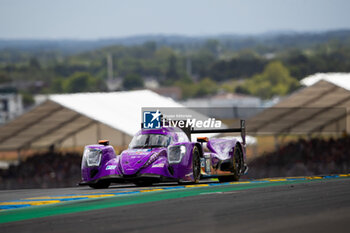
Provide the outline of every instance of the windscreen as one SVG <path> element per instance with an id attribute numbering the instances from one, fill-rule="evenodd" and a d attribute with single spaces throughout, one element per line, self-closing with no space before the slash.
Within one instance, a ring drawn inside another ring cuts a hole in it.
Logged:
<path id="1" fill-rule="evenodd" d="M 134 136 L 134 137 L 129 145 L 129 148 L 143 148 L 162 147 L 166 147 L 170 144 L 171 140 L 171 137 L 166 135 L 158 134 L 145 134 L 141 135 L 138 135 Z"/>

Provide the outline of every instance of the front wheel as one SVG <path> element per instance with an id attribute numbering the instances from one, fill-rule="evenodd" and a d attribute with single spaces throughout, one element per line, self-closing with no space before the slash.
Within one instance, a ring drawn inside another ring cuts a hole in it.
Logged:
<path id="1" fill-rule="evenodd" d="M 192 154 L 192 168 L 193 180 L 191 181 L 186 181 L 180 180 L 179 179 L 178 184 L 182 185 L 186 184 L 199 183 L 201 173 L 200 156 L 199 150 L 197 146 L 196 145 L 193 149 Z"/>
<path id="2" fill-rule="evenodd" d="M 218 177 L 219 181 L 222 182 L 239 181 L 240 177 L 240 172 L 242 168 L 243 160 L 243 153 L 240 147 L 236 145 L 234 150 L 234 154 L 232 158 L 232 166 L 231 164 L 232 170 L 232 175 L 222 176 Z"/>
<path id="3" fill-rule="evenodd" d="M 201 172 L 200 158 L 200 154 L 197 146 L 196 145 L 193 149 L 192 155 L 192 159 L 193 175 L 193 182 L 195 183 L 199 183 Z"/>

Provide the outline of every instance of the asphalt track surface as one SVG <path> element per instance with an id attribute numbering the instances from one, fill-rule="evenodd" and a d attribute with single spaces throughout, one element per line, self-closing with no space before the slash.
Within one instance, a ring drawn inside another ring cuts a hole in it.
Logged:
<path id="1" fill-rule="evenodd" d="M 140 189 L 146 192 L 123 195 L 101 197 L 69 201 L 60 203 L 5 210 L 0 211 L 0 232 L 165 232 L 294 232 L 350 232 L 350 174 L 345 177 L 340 177 L 329 179 L 304 179 L 288 180 L 284 179 L 265 182 L 245 182 L 230 184 L 205 183 L 198 186 L 189 186 L 181 189 L 176 185 L 160 185 L 150 188 Z M 123 185 L 101 190 L 94 190 L 86 187 L 59 189 L 49 189 L 0 191 L 0 202 L 37 197 L 56 196 L 93 195 L 104 193 L 112 193 L 118 190 L 141 191 L 137 187 Z M 16 220 L 15 216 L 24 216 L 24 220 Z M 60 209 L 68 210 L 67 213 L 57 211 Z M 40 213 L 46 213 L 44 217 L 39 217 Z"/>

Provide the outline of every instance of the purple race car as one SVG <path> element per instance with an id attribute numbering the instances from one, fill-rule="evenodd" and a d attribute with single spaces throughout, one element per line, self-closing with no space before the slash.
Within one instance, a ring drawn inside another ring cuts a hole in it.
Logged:
<path id="1" fill-rule="evenodd" d="M 112 146 L 110 146 L 107 140 L 101 140 L 98 145 L 89 145 L 85 147 L 81 168 L 82 180 L 80 185 L 88 185 L 93 188 L 108 188 L 111 183 L 119 183 L 130 182 L 140 186 L 146 186 L 154 183 L 166 181 L 189 182 L 197 183 L 202 178 L 217 177 L 220 182 L 231 181 L 238 181 L 241 175 L 247 171 L 245 149 L 245 121 L 241 120 L 240 128 L 211 130 L 196 130 L 185 128 L 163 127 L 159 129 L 141 129 L 133 138 L 128 149 L 117 156 Z M 209 139 L 206 137 L 198 137 L 196 142 L 191 142 L 190 139 L 192 133 L 224 133 L 227 132 L 240 132 L 242 137 L 242 143 L 235 139 Z"/>

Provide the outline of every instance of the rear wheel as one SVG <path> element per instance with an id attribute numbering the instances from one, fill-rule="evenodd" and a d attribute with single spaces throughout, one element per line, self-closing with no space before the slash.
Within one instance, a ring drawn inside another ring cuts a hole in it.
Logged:
<path id="1" fill-rule="evenodd" d="M 96 183 L 94 184 L 89 184 L 90 187 L 96 189 L 104 189 L 109 187 L 110 186 L 110 182 L 105 180 L 101 180 Z"/>
<path id="2" fill-rule="evenodd" d="M 243 153 L 240 147 L 241 146 L 235 146 L 233 158 L 232 156 L 232 175 L 222 176 L 218 177 L 219 181 L 222 182 L 239 181 L 240 177 L 240 172 L 242 168 L 243 160 Z"/>

